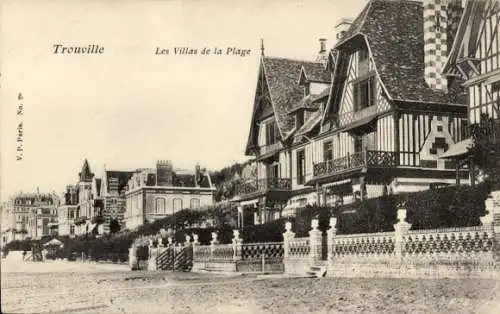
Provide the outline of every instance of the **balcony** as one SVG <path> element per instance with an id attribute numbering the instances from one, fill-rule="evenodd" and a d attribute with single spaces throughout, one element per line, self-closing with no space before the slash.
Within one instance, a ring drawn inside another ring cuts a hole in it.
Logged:
<path id="1" fill-rule="evenodd" d="M 260 147 L 260 154 L 259 159 L 263 159 L 271 157 L 275 155 L 275 153 L 276 153 L 283 148 L 282 143 L 278 141 L 278 142 L 272 144 L 261 146 Z"/>
<path id="2" fill-rule="evenodd" d="M 363 169 L 365 167 L 369 167 L 388 168 L 397 166 L 398 162 L 397 153 L 386 151 L 363 151 L 335 159 L 314 164 L 313 171 L 313 176 L 318 177 L 339 174 Z"/>
<path id="3" fill-rule="evenodd" d="M 269 192 L 282 192 L 291 190 L 291 179 L 277 178 L 267 178 L 263 179 L 260 179 L 249 182 L 244 183 L 236 187 L 236 195 L 243 199 L 244 198 L 246 199 L 259 196 L 264 195 Z"/>
<path id="4" fill-rule="evenodd" d="M 348 112 L 343 114 L 339 117 L 340 127 L 351 127 L 349 124 L 353 124 L 352 127 L 357 127 L 358 126 L 368 122 L 375 118 L 380 111 L 377 105 L 373 105 L 356 111 Z"/>

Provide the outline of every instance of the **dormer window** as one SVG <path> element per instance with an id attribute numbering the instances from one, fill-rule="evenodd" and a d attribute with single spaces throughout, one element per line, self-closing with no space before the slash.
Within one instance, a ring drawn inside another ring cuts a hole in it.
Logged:
<path id="1" fill-rule="evenodd" d="M 277 142 L 278 140 L 278 131 L 277 126 L 275 121 L 271 121 L 271 122 L 266 123 L 265 129 L 266 137 L 266 145 L 271 145 Z"/>
<path id="2" fill-rule="evenodd" d="M 303 110 L 298 110 L 296 113 L 296 127 L 297 129 L 301 127 L 304 123 L 304 114 Z"/>
<path id="3" fill-rule="evenodd" d="M 360 62 L 364 61 L 368 59 L 368 50 L 365 48 L 364 48 L 359 51 L 359 62 Z"/>
<path id="4" fill-rule="evenodd" d="M 310 94 L 310 84 L 309 82 L 305 84 L 304 87 L 304 95 L 307 96 Z"/>
<path id="5" fill-rule="evenodd" d="M 355 83 L 354 84 L 354 92 L 355 110 L 361 110 L 367 107 L 373 106 L 375 103 L 375 87 L 374 83 L 375 81 L 373 76 Z"/>

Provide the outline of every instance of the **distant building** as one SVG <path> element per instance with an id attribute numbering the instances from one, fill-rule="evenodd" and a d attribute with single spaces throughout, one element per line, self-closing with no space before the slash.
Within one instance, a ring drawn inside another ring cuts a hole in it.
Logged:
<path id="1" fill-rule="evenodd" d="M 104 169 L 100 186 L 100 194 L 96 201 L 96 208 L 98 211 L 95 217 L 100 217 L 103 222 L 99 226 L 99 234 L 105 234 L 125 228 L 125 194 L 128 182 L 135 172 L 133 171 L 113 171 Z M 98 213 L 102 216 L 97 216 Z M 113 230 L 114 227 L 118 230 Z"/>
<path id="2" fill-rule="evenodd" d="M 10 200 L 2 205 L 2 241 L 5 243 L 15 240 L 23 240 L 27 238 L 36 239 L 40 239 L 41 237 L 50 235 L 57 232 L 57 207 L 59 203 L 59 198 L 53 194 L 41 194 L 37 189 L 37 193 L 19 193 L 10 198 Z"/>
<path id="3" fill-rule="evenodd" d="M 215 191 L 208 173 L 197 165 L 194 172 L 174 170 L 172 164 L 167 161 L 158 161 L 155 169 L 141 169 L 132 175 L 128 183 L 128 190 L 125 194 L 126 200 L 126 212 L 125 216 L 126 226 L 129 229 L 135 229 L 147 222 L 151 222 L 165 217 L 183 209 L 191 209 L 195 210 L 205 206 L 212 205 Z"/>
<path id="4" fill-rule="evenodd" d="M 79 218 L 78 201 L 78 195 L 76 187 L 71 185 L 67 185 L 66 191 L 64 195 L 62 204 L 58 208 L 59 235 L 66 236 L 74 236 L 76 233 L 75 219 Z"/>

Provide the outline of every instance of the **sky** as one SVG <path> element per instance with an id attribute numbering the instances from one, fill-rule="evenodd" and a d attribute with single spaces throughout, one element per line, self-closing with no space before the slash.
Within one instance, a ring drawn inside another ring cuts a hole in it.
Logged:
<path id="1" fill-rule="evenodd" d="M 334 24 L 341 18 L 356 17 L 368 0 L 251 1 L 196 0 L 172 1 L 110 1 L 4 0 L 1 5 L 0 28 L 0 68 L 1 132 L 0 197 L 5 200 L 14 193 L 36 191 L 62 193 L 68 184 L 75 184 L 84 159 L 88 159 L 92 171 L 100 178 L 105 165 L 107 170 L 131 170 L 155 166 L 156 160 L 171 160 L 176 168 L 193 169 L 196 163 L 212 171 L 247 159 L 244 150 L 250 125 L 260 54 L 260 39 L 264 39 L 265 55 L 313 61 L 319 49 L 318 38 L 327 38 L 329 45 L 334 44 Z M 54 44 L 83 47 L 94 44 L 105 48 L 102 54 L 82 55 L 54 54 Z M 17 160 L 17 125 L 23 121 L 23 159 Z M 197 55 L 174 55 L 173 47 L 186 47 L 199 50 Z M 226 54 L 227 47 L 251 51 L 248 56 Z M 222 55 L 200 55 L 204 47 L 212 50 L 216 47 L 223 50 Z M 168 55 L 155 55 L 157 47 L 170 50 Z M 23 116 L 17 115 L 18 104 L 23 104 Z M 17 100 L 20 92 L 24 100 Z"/>

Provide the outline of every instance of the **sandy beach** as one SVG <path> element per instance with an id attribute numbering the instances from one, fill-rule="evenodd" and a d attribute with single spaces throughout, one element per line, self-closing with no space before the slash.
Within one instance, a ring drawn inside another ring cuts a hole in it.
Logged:
<path id="1" fill-rule="evenodd" d="M 272 278 L 266 279 L 253 275 L 129 271 L 126 265 L 60 261 L 39 263 L 28 262 L 6 263 L 2 259 L 2 313 L 232 313 L 372 313 L 376 312 L 403 313 L 500 313 L 499 282 L 492 280 L 462 279 L 427 280 L 407 279 L 287 278 Z"/>

